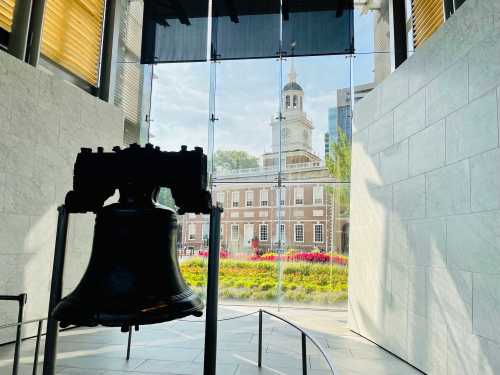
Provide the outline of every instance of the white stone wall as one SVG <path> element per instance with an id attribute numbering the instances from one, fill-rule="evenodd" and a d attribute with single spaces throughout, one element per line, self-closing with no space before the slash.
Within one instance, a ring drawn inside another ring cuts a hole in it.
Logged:
<path id="1" fill-rule="evenodd" d="M 103 146 L 108 149 L 123 142 L 123 117 L 120 110 L 59 79 L 19 61 L 4 52 L 0 52 L 0 294 L 28 294 L 25 319 L 31 319 L 47 316 L 47 309 L 57 217 L 57 206 L 63 203 L 65 194 L 72 186 L 73 164 L 80 147 L 90 147 Z M 90 215 L 73 215 L 70 221 L 65 277 L 65 289 L 70 290 L 79 279 L 86 266 L 90 249 L 93 219 Z M 15 322 L 17 318 L 17 303 L 0 301 L 0 325 Z M 14 330 L 0 330 L 0 342 L 15 339 Z M 33 333 L 36 327 L 28 327 L 27 333 Z"/>
<path id="2" fill-rule="evenodd" d="M 349 324 L 353 330 L 371 339 L 429 374 L 500 374 L 500 158 L 499 135 L 500 59 L 500 0 L 467 0 L 454 16 L 406 62 L 355 107 L 353 142 L 349 295 Z"/>

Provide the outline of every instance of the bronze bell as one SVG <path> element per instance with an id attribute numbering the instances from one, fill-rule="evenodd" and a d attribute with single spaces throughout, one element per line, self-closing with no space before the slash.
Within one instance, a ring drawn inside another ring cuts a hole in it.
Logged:
<path id="1" fill-rule="evenodd" d="M 175 212 L 156 203 L 155 198 L 158 194 L 158 185 L 171 185 L 173 193 L 181 203 L 188 198 L 181 195 L 186 193 L 181 184 L 176 185 L 166 181 L 158 183 L 149 178 L 149 172 L 142 169 L 125 184 L 121 174 L 130 175 L 131 155 L 136 155 L 140 158 L 150 157 L 151 148 L 145 149 L 136 147 L 120 151 L 124 157 L 116 164 L 108 162 L 108 172 L 99 176 L 107 187 L 113 186 L 113 180 L 120 181 L 117 186 L 120 190 L 120 202 L 102 207 L 103 200 L 112 190 L 106 188 L 104 195 L 92 184 L 86 184 L 87 174 L 99 174 L 94 165 L 100 160 L 98 155 L 82 150 L 75 165 L 74 191 L 67 195 L 66 205 L 75 208 L 73 212 L 87 212 L 86 207 L 94 206 L 93 210 L 96 214 L 93 243 L 90 261 L 82 279 L 74 291 L 60 301 L 52 312 L 52 316 L 64 327 L 69 325 L 92 326 L 98 325 L 127 327 L 168 321 L 191 315 L 202 316 L 203 302 L 187 285 L 180 272 L 176 251 L 178 225 Z M 122 161 L 126 166 L 125 171 L 119 171 Z M 204 193 L 202 200 L 207 201 L 209 194 Z M 154 167 L 154 157 L 148 160 Z"/>

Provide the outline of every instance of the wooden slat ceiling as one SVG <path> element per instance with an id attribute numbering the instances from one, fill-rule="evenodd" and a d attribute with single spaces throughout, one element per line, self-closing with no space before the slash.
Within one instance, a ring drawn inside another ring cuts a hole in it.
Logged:
<path id="1" fill-rule="evenodd" d="M 443 0 L 413 0 L 412 3 L 413 21 L 413 25 L 414 47 L 418 47 L 420 45 L 432 35 L 444 22 L 444 4 Z"/>

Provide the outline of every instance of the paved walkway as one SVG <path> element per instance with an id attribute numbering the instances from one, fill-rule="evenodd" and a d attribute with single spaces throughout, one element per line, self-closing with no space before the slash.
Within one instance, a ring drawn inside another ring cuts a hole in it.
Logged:
<path id="1" fill-rule="evenodd" d="M 127 336 L 118 329 L 100 327 L 69 330 L 60 336 L 57 375 L 199 375 L 203 373 L 204 319 L 187 318 L 182 320 L 144 327 L 134 333 L 130 361 L 125 360 Z M 223 321 L 219 323 L 218 375 L 300 375 L 302 371 L 300 334 L 293 328 L 271 317 L 264 315 L 263 334 L 263 368 L 259 370 L 257 366 L 258 314 L 242 318 Z M 373 375 L 408 375 L 421 373 L 375 345 L 349 331 L 346 324 L 346 310 L 324 311 L 291 309 L 283 309 L 277 314 L 295 322 L 313 335 L 329 355 L 335 366 L 335 374 L 344 375 L 368 374 Z M 307 352 L 308 374 L 315 375 L 331 374 L 317 349 L 308 341 Z M 34 344 L 33 339 L 23 342 L 20 375 L 31 375 Z M 12 347 L 0 347 L 0 375 L 11 374 Z M 223 306 L 218 318 L 226 318 L 255 311 L 255 307 L 233 307 Z M 277 313 L 274 309 L 268 310 Z"/>

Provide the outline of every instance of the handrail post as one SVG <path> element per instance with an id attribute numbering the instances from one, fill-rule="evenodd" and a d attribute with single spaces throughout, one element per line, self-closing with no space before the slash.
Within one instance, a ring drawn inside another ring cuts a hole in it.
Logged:
<path id="1" fill-rule="evenodd" d="M 126 359 L 127 361 L 130 359 L 131 339 L 132 341 L 132 326 L 129 327 L 128 337 L 127 350 Z"/>
<path id="2" fill-rule="evenodd" d="M 304 332 L 301 332 L 302 348 L 302 365 L 303 375 L 307 375 L 307 360 L 306 341 L 306 336 Z"/>
<path id="3" fill-rule="evenodd" d="M 35 350 L 34 356 L 33 369 L 32 375 L 37 375 L 38 368 L 38 364 L 39 350 L 41 337 L 43 325 L 43 320 L 39 320 L 38 324 L 37 335 Z"/>
<path id="4" fill-rule="evenodd" d="M 217 347 L 217 331 L 218 299 L 218 286 L 219 264 L 220 238 L 220 224 L 222 208 L 217 205 L 211 209 L 210 220 L 209 252 L 208 255 L 208 269 L 206 315 L 205 336 L 204 361 L 204 366 L 203 375 L 216 375 Z"/>
<path id="5" fill-rule="evenodd" d="M 63 276 L 66 246 L 67 235 L 69 216 L 69 211 L 67 207 L 63 205 L 58 208 L 58 218 L 54 256 L 52 274 L 48 313 L 45 344 L 43 368 L 43 375 L 55 375 L 55 365 L 57 353 L 58 323 L 55 319 L 51 317 L 53 310 L 60 301 L 62 297 L 63 281 Z"/>
<path id="6" fill-rule="evenodd" d="M 261 368 L 262 366 L 262 339 L 263 319 L 263 313 L 261 308 L 259 311 L 259 323 L 258 342 L 258 367 Z"/>
<path id="7" fill-rule="evenodd" d="M 16 331 L 16 337 L 14 357 L 13 364 L 12 375 L 17 375 L 18 371 L 20 355 L 22 339 L 22 324 L 24 312 L 24 307 L 28 296 L 24 293 L 18 296 L 19 309 L 18 310 L 18 323 Z"/>

